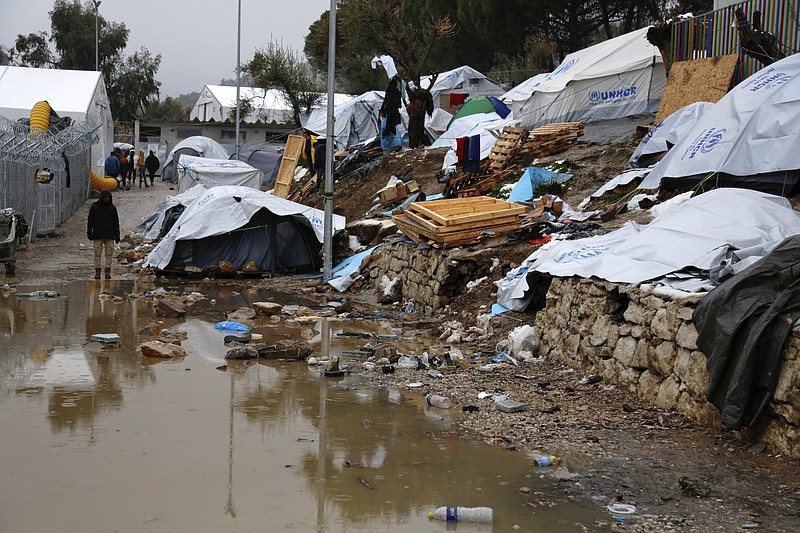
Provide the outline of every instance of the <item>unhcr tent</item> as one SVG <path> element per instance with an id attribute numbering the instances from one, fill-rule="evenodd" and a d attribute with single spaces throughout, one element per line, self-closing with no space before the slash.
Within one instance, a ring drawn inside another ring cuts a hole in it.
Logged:
<path id="1" fill-rule="evenodd" d="M 180 156 L 184 154 L 212 159 L 228 159 L 229 155 L 225 149 L 218 143 L 212 139 L 202 136 L 192 136 L 176 144 L 169 154 L 164 164 L 161 175 L 163 181 L 178 181 L 178 175 L 177 166 Z"/>
<path id="2" fill-rule="evenodd" d="M 498 98 L 511 108 L 515 102 L 520 104 L 528 100 L 538 87 L 547 77 L 549 73 L 534 74 L 534 76 L 520 83 L 505 93 L 498 97 Z"/>
<path id="3" fill-rule="evenodd" d="M 246 163 L 241 161 L 226 159 L 211 159 L 183 154 L 179 157 L 178 172 L 178 192 L 183 193 L 198 184 L 202 184 L 205 188 L 226 185 L 244 186 L 259 189 L 262 179 L 262 172 Z"/>
<path id="4" fill-rule="evenodd" d="M 636 168 L 647 167 L 654 163 L 694 127 L 704 114 L 713 104 L 706 102 L 695 102 L 684 107 L 673 113 L 663 120 L 652 129 L 648 133 L 640 142 L 629 161 L 630 166 Z"/>
<path id="5" fill-rule="evenodd" d="M 523 127 L 531 129 L 548 123 L 578 121 L 586 122 L 618 118 L 634 114 L 657 111 L 666 80 L 662 57 L 658 48 L 647 42 L 646 35 L 649 28 L 643 28 L 567 55 L 557 69 L 546 76 L 530 97 L 523 101 L 512 101 L 513 118 L 520 120 Z"/>
<path id="6" fill-rule="evenodd" d="M 241 270 L 245 263 L 254 261 L 259 271 L 286 273 L 313 271 L 318 260 L 324 233 L 323 212 L 319 210 L 265 193 L 248 187 L 225 186 L 208 189 L 185 209 L 170 231 L 145 259 L 144 266 L 157 269 L 194 267 L 209 268 L 224 260 L 232 262 L 235 269 Z M 345 225 L 344 217 L 333 215 L 333 231 L 342 230 Z"/>
<path id="7" fill-rule="evenodd" d="M 800 159 L 797 152 L 800 141 L 800 54 L 795 54 L 768 66 L 743 81 L 710 108 L 702 118 L 658 164 L 639 187 L 645 189 L 688 186 L 707 178 L 709 185 L 743 187 L 788 196 L 795 190 L 800 179 Z"/>
<path id="8" fill-rule="evenodd" d="M 160 239 L 169 231 L 184 209 L 207 190 L 202 184 L 198 184 L 190 189 L 180 194 L 172 196 L 167 196 L 158 203 L 153 213 L 142 217 L 134 230 L 133 234 L 139 237 L 152 240 L 156 240 Z"/>

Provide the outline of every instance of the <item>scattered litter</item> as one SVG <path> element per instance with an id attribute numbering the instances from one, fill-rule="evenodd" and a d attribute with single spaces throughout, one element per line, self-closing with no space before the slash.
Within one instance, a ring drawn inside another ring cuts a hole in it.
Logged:
<path id="1" fill-rule="evenodd" d="M 225 330 L 232 331 L 249 331 L 250 328 L 247 326 L 238 322 L 231 321 L 227 321 L 220 322 L 215 325 L 215 329 Z"/>
<path id="2" fill-rule="evenodd" d="M 636 508 L 634 505 L 617 503 L 608 504 L 607 508 L 611 513 L 618 514 L 633 514 L 636 512 Z"/>
<path id="3" fill-rule="evenodd" d="M 91 335 L 91 342 L 98 342 L 106 344 L 111 344 L 120 343 L 121 340 L 118 334 L 114 333 L 110 333 L 106 334 L 95 334 Z"/>
<path id="4" fill-rule="evenodd" d="M 419 382 L 415 382 L 411 383 L 408 383 L 407 386 L 410 389 L 414 389 L 423 387 L 423 383 Z"/>
<path id="5" fill-rule="evenodd" d="M 478 395 L 478 399 L 484 399 L 490 397 L 494 396 L 493 395 L 492 393 L 484 392 L 479 392 Z"/>
<path id="6" fill-rule="evenodd" d="M 432 369 L 427 372 L 428 377 L 430 377 L 436 379 L 441 379 L 444 377 L 443 373 L 437 370 L 433 369 Z"/>

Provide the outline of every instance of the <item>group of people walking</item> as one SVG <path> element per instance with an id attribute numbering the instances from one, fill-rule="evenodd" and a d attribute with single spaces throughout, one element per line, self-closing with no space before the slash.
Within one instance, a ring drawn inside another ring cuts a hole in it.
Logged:
<path id="1" fill-rule="evenodd" d="M 135 186 L 137 173 L 139 178 L 139 187 L 149 187 L 154 185 L 155 174 L 160 167 L 160 162 L 158 158 L 152 150 L 149 151 L 149 155 L 145 157 L 144 150 L 139 150 L 138 154 L 132 149 L 129 151 L 112 151 L 105 162 L 105 176 L 117 179 L 120 190 L 128 190 Z M 149 176 L 150 186 L 147 182 Z M 147 170 L 147 176 L 144 174 Z"/>

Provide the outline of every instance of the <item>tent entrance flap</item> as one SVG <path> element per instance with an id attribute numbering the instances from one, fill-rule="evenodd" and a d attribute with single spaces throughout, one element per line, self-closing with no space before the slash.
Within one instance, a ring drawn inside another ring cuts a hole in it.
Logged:
<path id="1" fill-rule="evenodd" d="M 246 263 L 254 261 L 259 272 L 282 273 L 306 273 L 314 270 L 321 246 L 311 229 L 302 221 L 294 217 L 278 216 L 262 208 L 250 220 L 246 225 L 230 233 L 191 240 L 177 241 L 173 255 L 168 268 L 182 268 L 193 266 L 205 269 L 216 269 L 221 261 L 231 261 L 236 271 L 241 271 Z"/>

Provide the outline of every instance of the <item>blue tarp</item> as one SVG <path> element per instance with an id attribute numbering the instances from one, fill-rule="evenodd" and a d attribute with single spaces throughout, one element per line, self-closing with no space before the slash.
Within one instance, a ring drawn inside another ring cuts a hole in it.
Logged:
<path id="1" fill-rule="evenodd" d="M 509 197 L 509 201 L 514 202 L 519 202 L 530 201 L 533 196 L 533 191 L 535 187 L 542 183 L 556 182 L 557 183 L 563 183 L 572 178 L 572 174 L 555 172 L 533 166 L 527 168 L 525 172 L 513 189 Z"/>
<path id="2" fill-rule="evenodd" d="M 243 331 L 245 332 L 251 329 L 247 326 L 238 322 L 230 321 L 224 321 L 216 324 L 215 329 L 230 331 Z"/>

